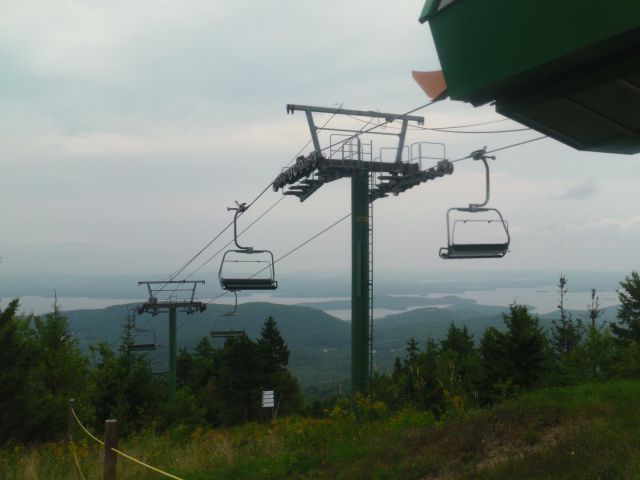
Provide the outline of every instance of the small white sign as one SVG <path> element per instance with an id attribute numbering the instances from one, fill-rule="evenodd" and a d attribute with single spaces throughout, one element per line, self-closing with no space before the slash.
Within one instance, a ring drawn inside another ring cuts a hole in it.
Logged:
<path id="1" fill-rule="evenodd" d="M 275 405 L 275 396 L 274 391 L 270 390 L 268 391 L 263 391 L 262 394 L 262 407 L 265 408 L 273 408 Z"/>

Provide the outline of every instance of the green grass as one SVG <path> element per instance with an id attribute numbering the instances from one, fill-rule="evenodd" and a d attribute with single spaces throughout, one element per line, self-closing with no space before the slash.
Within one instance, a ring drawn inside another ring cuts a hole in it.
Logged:
<path id="1" fill-rule="evenodd" d="M 538 390 L 503 403 L 491 409 L 469 412 L 438 423 L 427 413 L 409 411 L 374 421 L 357 421 L 338 408 L 332 412 L 331 418 L 322 420 L 298 418 L 279 419 L 271 425 L 250 424 L 232 429 L 187 431 L 181 428 L 162 435 L 145 432 L 121 442 L 121 449 L 187 480 L 246 479 L 437 479 L 534 479 L 640 479 L 640 382 L 618 381 L 605 384 Z M 12 447 L 0 451 L 0 478 L 27 480 L 39 478 L 58 479 L 74 478 L 72 460 L 61 444 L 49 444 L 30 448 Z M 100 451 L 84 439 L 77 447 L 86 479 L 101 479 Z M 120 459 L 118 479 L 149 479 L 162 478 Z"/>

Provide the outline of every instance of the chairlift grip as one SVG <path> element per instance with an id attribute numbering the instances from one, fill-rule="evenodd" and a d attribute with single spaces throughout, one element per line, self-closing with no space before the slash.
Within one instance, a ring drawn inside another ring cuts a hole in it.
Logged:
<path id="1" fill-rule="evenodd" d="M 474 155 L 475 160 L 480 159 L 484 165 L 485 169 L 485 183 L 486 187 L 485 194 L 485 199 L 483 203 L 477 204 L 469 204 L 469 209 L 474 212 L 488 204 L 490 197 L 490 180 L 489 167 L 486 159 L 487 157 L 483 155 L 477 159 Z M 473 155 L 477 152 L 473 152 L 475 153 L 471 155 Z"/>
<path id="2" fill-rule="evenodd" d="M 241 246 L 238 242 L 237 227 L 237 220 L 238 216 L 245 212 L 247 209 L 245 202 L 241 203 L 237 201 L 235 202 L 238 207 L 227 207 L 228 211 L 234 210 L 235 211 L 233 223 L 234 227 L 234 242 L 237 248 L 245 251 L 251 253 L 253 252 L 253 247 L 245 247 Z"/>

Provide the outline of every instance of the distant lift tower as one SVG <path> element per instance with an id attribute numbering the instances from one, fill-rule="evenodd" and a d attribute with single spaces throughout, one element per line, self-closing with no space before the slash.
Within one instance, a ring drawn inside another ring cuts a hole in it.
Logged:
<path id="1" fill-rule="evenodd" d="M 140 281 L 137 285 L 147 285 L 149 298 L 144 304 L 137 308 L 138 314 L 149 313 L 154 316 L 161 312 L 169 311 L 169 368 L 168 381 L 169 391 L 171 395 L 175 394 L 177 373 L 176 363 L 177 345 L 177 313 L 178 309 L 188 315 L 206 310 L 206 304 L 195 300 L 195 291 L 198 284 L 205 284 L 203 280 L 192 281 L 184 280 L 173 280 L 169 281 Z M 158 300 L 159 295 L 165 295 L 167 300 Z"/>
<path id="2" fill-rule="evenodd" d="M 375 200 L 392 194 L 397 195 L 421 183 L 453 173 L 453 165 L 447 160 L 444 145 L 425 142 L 404 146 L 409 122 L 424 123 L 424 117 L 345 109 L 316 107 L 289 104 L 286 112 L 304 111 L 306 115 L 314 148 L 310 155 L 298 157 L 294 165 L 283 170 L 272 183 L 274 191 L 282 190 L 283 194 L 296 196 L 303 202 L 324 184 L 345 177 L 351 177 L 352 236 L 351 391 L 365 394 L 369 393 L 369 380 L 372 351 L 372 294 L 373 284 L 371 203 Z M 374 127 L 357 130 L 316 127 L 313 113 L 321 113 L 371 119 L 382 119 L 388 123 L 400 121 L 400 129 L 396 132 Z M 372 144 L 362 142 L 360 136 L 364 134 L 398 135 L 397 147 L 381 149 L 379 156 L 374 158 Z M 321 130 L 335 132 L 330 135 L 330 145 L 322 149 L 318 134 Z M 436 167 L 421 170 L 423 159 L 438 160 Z M 390 154 L 390 161 L 386 161 L 385 154 Z"/>

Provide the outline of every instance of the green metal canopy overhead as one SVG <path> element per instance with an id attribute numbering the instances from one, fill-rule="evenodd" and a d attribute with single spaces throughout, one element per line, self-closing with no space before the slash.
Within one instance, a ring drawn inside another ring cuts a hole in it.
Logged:
<path id="1" fill-rule="evenodd" d="M 621 0 L 609 2 L 597 0 L 427 0 L 420 17 L 421 22 L 429 22 L 451 99 L 469 102 L 476 106 L 495 101 L 498 112 L 581 150 L 622 153 L 640 153 L 640 0 Z"/>

